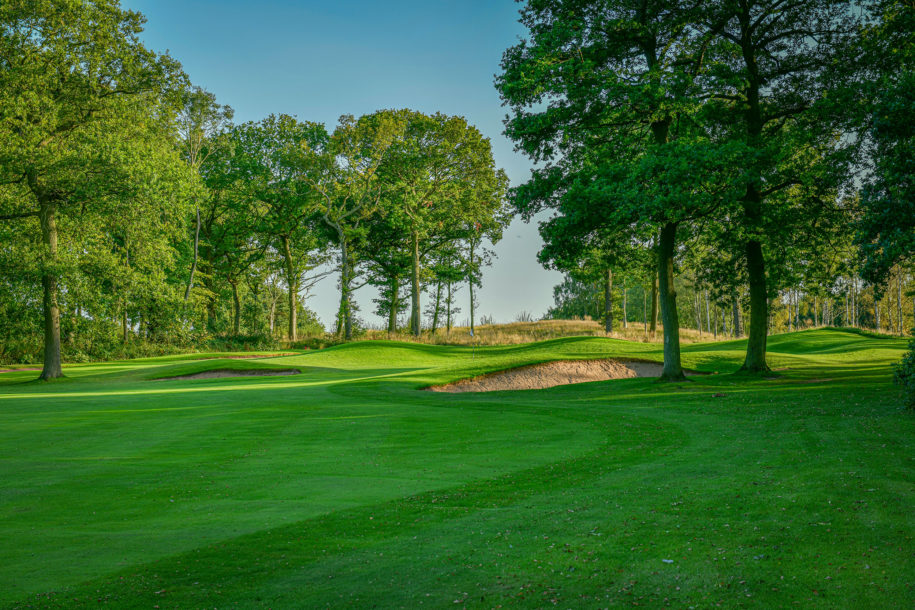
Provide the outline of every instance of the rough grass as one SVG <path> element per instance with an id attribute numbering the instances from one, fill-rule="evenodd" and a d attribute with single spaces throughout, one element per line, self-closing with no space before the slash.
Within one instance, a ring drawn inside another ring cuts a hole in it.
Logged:
<path id="1" fill-rule="evenodd" d="M 360 339 L 367 340 L 387 339 L 437 345 L 513 345 L 558 338 L 583 336 L 616 338 L 649 343 L 663 343 L 663 331 L 660 324 L 656 333 L 652 334 L 640 323 L 633 322 L 623 329 L 617 320 L 614 332 L 609 335 L 605 332 L 603 325 L 597 321 L 589 319 L 582 320 L 546 320 L 485 325 L 476 325 L 473 338 L 468 327 L 453 327 L 450 333 L 443 329 L 438 329 L 434 335 L 427 330 L 417 339 L 404 329 L 390 336 L 385 330 L 370 330 Z M 721 335 L 714 337 L 708 332 L 700 333 L 694 329 L 681 328 L 681 343 L 705 342 L 716 340 L 728 340 L 729 336 Z"/>
<path id="2" fill-rule="evenodd" d="M 732 376 L 742 358 L 743 341 L 684 345 L 686 366 L 721 373 L 671 385 L 638 378 L 533 391 L 454 395 L 420 392 L 418 388 L 528 363 L 609 356 L 660 360 L 659 345 L 600 338 L 570 338 L 525 345 L 471 348 L 374 341 L 270 360 L 271 365 L 302 367 L 301 376 L 155 382 L 146 377 L 185 361 L 173 358 L 67 367 L 68 380 L 49 384 L 31 382 L 35 372 L 4 373 L 0 382 L 0 606 L 95 607 L 462 607 L 602 607 L 614 605 L 693 607 L 913 607 L 914 598 L 915 417 L 900 406 L 900 390 L 891 385 L 891 364 L 901 357 L 906 342 L 821 329 L 770 338 L 771 379 Z"/>

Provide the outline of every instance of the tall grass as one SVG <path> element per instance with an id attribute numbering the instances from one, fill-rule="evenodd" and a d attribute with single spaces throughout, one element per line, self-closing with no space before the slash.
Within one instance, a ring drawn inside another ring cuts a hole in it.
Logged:
<path id="1" fill-rule="evenodd" d="M 572 336 L 608 337 L 648 343 L 661 343 L 663 339 L 663 331 L 660 325 L 655 336 L 646 331 L 642 324 L 630 324 L 628 328 L 617 328 L 610 334 L 605 333 L 603 326 L 598 321 L 586 320 L 548 320 L 516 322 L 501 324 L 481 324 L 475 327 L 474 337 L 470 337 L 470 327 L 453 327 L 450 333 L 443 329 L 438 329 L 434 334 L 428 330 L 424 330 L 421 336 L 417 338 L 406 332 L 388 333 L 382 330 L 369 330 L 358 340 L 373 340 L 390 339 L 439 345 L 511 345 Z M 700 334 L 694 329 L 680 328 L 681 342 L 690 343 L 714 341 L 714 337 L 708 332 Z M 734 337 L 719 334 L 717 340 L 728 340 Z"/>

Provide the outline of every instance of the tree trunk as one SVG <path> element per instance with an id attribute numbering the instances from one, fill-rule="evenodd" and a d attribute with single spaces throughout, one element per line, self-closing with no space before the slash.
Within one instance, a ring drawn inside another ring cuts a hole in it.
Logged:
<path id="1" fill-rule="evenodd" d="M 667 223 L 661 228 L 658 250 L 658 260 L 659 298 L 664 337 L 664 363 L 661 379 L 672 381 L 685 379 L 681 364 L 679 337 L 679 326 L 673 270 L 676 241 L 677 223 Z"/>
<path id="2" fill-rule="evenodd" d="M 43 369 L 38 379 L 47 380 L 63 377 L 62 370 L 60 330 L 57 273 L 56 267 L 58 260 L 58 235 L 56 223 L 56 203 L 45 198 L 39 198 L 39 217 L 44 245 L 46 246 L 48 258 L 42 277 L 44 320 L 44 354 Z"/>
<path id="3" fill-rule="evenodd" d="M 702 337 L 701 314 L 701 306 L 699 292 L 700 291 L 696 290 L 694 301 L 694 306 L 696 318 L 696 327 L 698 331 L 700 339 Z"/>
<path id="4" fill-rule="evenodd" d="M 196 224 L 193 248 L 193 259 L 188 282 L 184 297 L 184 302 L 187 303 L 189 299 L 194 283 L 194 278 L 198 263 L 199 241 L 199 237 L 201 226 L 201 221 L 199 205 L 198 206 L 195 201 L 196 217 Z"/>
<path id="5" fill-rule="evenodd" d="M 389 312 L 388 325 L 387 331 L 389 336 L 391 336 L 396 332 L 399 295 L 399 288 L 400 278 L 392 275 L 390 288 L 391 300 Z"/>
<path id="6" fill-rule="evenodd" d="M 876 285 L 872 289 L 873 294 L 874 306 L 874 313 L 876 329 L 875 330 L 879 332 L 881 328 L 880 309 L 878 299 L 878 291 Z"/>
<path id="7" fill-rule="evenodd" d="M 648 333 L 648 309 L 647 296 L 648 292 L 643 285 L 642 287 L 643 297 L 643 321 L 644 331 L 647 336 Z"/>
<path id="8" fill-rule="evenodd" d="M 452 308 L 453 300 L 452 287 L 452 283 L 450 280 L 447 284 L 447 300 L 446 321 L 447 333 L 449 336 L 452 328 Z"/>
<path id="9" fill-rule="evenodd" d="M 653 276 L 651 295 L 651 307 L 650 330 L 653 337 L 656 336 L 659 311 L 659 302 L 658 275 L 656 271 Z"/>
<path id="10" fill-rule="evenodd" d="M 342 331 L 344 340 L 350 340 L 352 337 L 352 328 L 350 294 L 350 284 L 349 255 L 347 239 L 341 227 L 337 226 L 338 238 L 340 243 L 341 253 L 341 286 L 340 317 L 340 326 L 339 330 Z"/>
<path id="11" fill-rule="evenodd" d="M 856 277 L 852 279 L 851 311 L 852 319 L 852 326 L 857 328 L 859 324 L 858 305 L 857 282 Z"/>
<path id="12" fill-rule="evenodd" d="M 605 272 L 604 283 L 604 314 L 605 332 L 608 334 L 612 333 L 613 329 L 612 292 L 613 275 L 612 270 L 608 267 Z"/>
<path id="13" fill-rule="evenodd" d="M 710 333 L 711 323 L 710 306 L 709 299 L 708 290 L 704 290 L 704 297 L 706 313 L 706 331 Z"/>
<path id="14" fill-rule="evenodd" d="M 897 334 L 903 334 L 902 299 L 902 294 L 901 281 L 902 275 L 901 270 L 897 270 L 897 275 L 896 279 L 897 289 Z"/>
<path id="15" fill-rule="evenodd" d="M 718 333 L 719 317 L 719 312 L 717 304 L 714 308 L 714 325 L 712 330 L 714 339 L 717 340 Z"/>
<path id="16" fill-rule="evenodd" d="M 622 325 L 624 329 L 628 329 L 628 319 L 627 304 L 628 296 L 627 291 L 625 285 L 625 279 L 624 277 L 622 293 L 623 297 L 622 304 Z"/>
<path id="17" fill-rule="evenodd" d="M 233 292 L 234 318 L 233 329 L 234 334 L 236 337 L 240 335 L 240 326 L 241 304 L 237 281 L 233 280 L 230 280 Z"/>
<path id="18" fill-rule="evenodd" d="M 121 314 L 122 336 L 122 343 L 125 344 L 128 342 L 128 319 L 126 307 L 126 304 L 122 304 L 121 310 L 122 310 Z"/>
<path id="19" fill-rule="evenodd" d="M 414 231 L 412 235 L 412 267 L 411 271 L 412 291 L 412 304 L 411 327 L 412 334 L 416 337 L 420 337 L 421 331 L 420 294 L 420 271 L 419 248 L 419 242 L 418 233 Z"/>
<path id="20" fill-rule="evenodd" d="M 741 370 L 755 373 L 769 371 L 766 361 L 766 349 L 768 329 L 768 305 L 765 270 L 765 265 L 761 242 L 752 239 L 747 241 L 746 248 L 747 268 L 749 279 L 750 319 L 748 333 L 748 341 L 745 361 Z"/>
<path id="21" fill-rule="evenodd" d="M 269 325 L 271 336 L 273 336 L 275 331 L 275 327 L 276 305 L 277 300 L 274 296 L 271 299 L 271 304 L 269 316 Z"/>
<path id="22" fill-rule="evenodd" d="M 439 320 L 440 310 L 442 291 L 442 284 L 440 281 L 436 283 L 436 292 L 435 303 L 433 312 L 432 327 L 431 331 L 433 336 L 436 333 L 438 325 Z"/>
<path id="23" fill-rule="evenodd" d="M 298 294 L 298 274 L 295 272 L 293 259 L 288 236 L 283 236 L 282 239 L 288 294 L 288 306 L 289 310 L 288 325 L 288 334 L 289 340 L 293 342 L 297 340 L 297 316 Z"/>
<path id="24" fill-rule="evenodd" d="M 740 337 L 742 334 L 740 305 L 738 295 L 735 293 L 732 298 L 732 330 L 734 338 Z"/>
<path id="25" fill-rule="evenodd" d="M 474 260 L 475 246 L 471 237 L 471 240 L 469 250 L 469 275 L 470 311 L 470 330 L 472 336 L 475 331 L 475 313 L 474 290 Z"/>

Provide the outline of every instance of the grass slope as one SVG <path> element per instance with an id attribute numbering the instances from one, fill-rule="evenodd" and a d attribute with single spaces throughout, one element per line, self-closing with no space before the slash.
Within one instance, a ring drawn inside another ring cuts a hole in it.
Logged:
<path id="1" fill-rule="evenodd" d="M 534 391 L 452 395 L 417 391 L 420 387 L 529 363 L 612 356 L 661 360 L 660 346 L 597 338 L 557 339 L 541 343 L 476 349 L 369 341 L 269 360 L 270 366 L 302 368 L 296 377 L 150 381 L 189 361 L 184 357 L 67 367 L 67 381 L 33 383 L 34 371 L 0 375 L 0 607 L 139 607 L 464 606 L 599 607 L 617 604 L 750 607 L 911 607 L 915 601 L 915 516 L 915 417 L 900 409 L 900 392 L 890 384 L 892 363 L 901 357 L 905 342 L 824 329 L 771 337 L 770 362 L 778 376 L 755 380 L 732 374 L 742 359 L 743 341 L 684 346 L 684 365 L 721 374 L 670 385 L 637 378 Z"/>

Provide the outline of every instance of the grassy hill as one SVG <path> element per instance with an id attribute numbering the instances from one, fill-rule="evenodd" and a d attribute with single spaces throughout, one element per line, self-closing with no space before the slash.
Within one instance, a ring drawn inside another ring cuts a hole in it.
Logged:
<path id="1" fill-rule="evenodd" d="M 891 384 L 891 365 L 902 356 L 905 340 L 820 329 L 770 338 L 771 378 L 756 380 L 733 374 L 742 359 L 743 341 L 684 345 L 684 366 L 718 374 L 672 385 L 637 378 L 532 391 L 453 395 L 419 391 L 426 386 L 539 361 L 619 356 L 661 360 L 660 345 L 591 337 L 565 338 L 530 344 L 476 348 L 373 341 L 237 364 L 174 357 L 74 366 L 59 383 L 33 383 L 35 372 L 0 373 L 0 606 L 110 607 L 501 606 L 603 607 L 616 604 L 749 607 L 911 607 L 915 601 L 915 417 L 900 408 L 900 390 Z M 297 376 L 163 381 L 152 379 L 219 366 L 299 368 Z"/>

